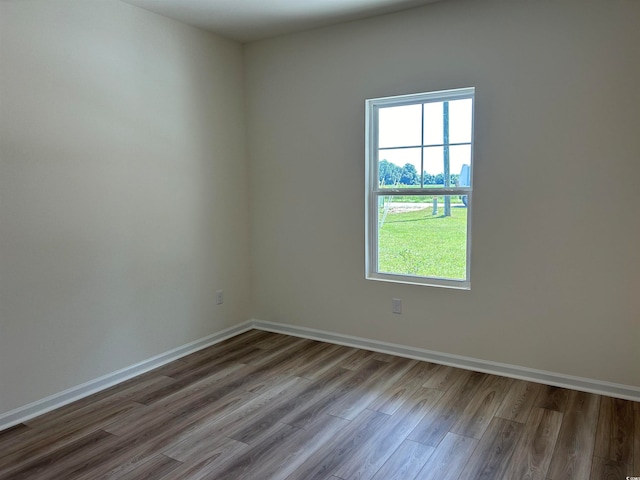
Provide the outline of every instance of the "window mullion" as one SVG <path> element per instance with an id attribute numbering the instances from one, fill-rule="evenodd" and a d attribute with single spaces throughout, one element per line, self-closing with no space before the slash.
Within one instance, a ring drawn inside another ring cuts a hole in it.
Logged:
<path id="1" fill-rule="evenodd" d="M 471 145 L 471 142 L 456 142 L 458 143 L 438 144 L 433 144 L 411 145 L 404 145 L 389 147 L 379 147 L 379 150 L 385 151 L 386 150 L 397 150 L 417 148 L 424 147 L 442 147 L 446 145 L 453 146 L 460 146 Z"/>
<path id="2" fill-rule="evenodd" d="M 420 149 L 421 164 L 420 177 L 420 184 L 421 188 L 424 188 L 424 131 L 425 127 L 424 120 L 424 102 L 421 105 L 421 143 L 422 147 Z"/>
<path id="3" fill-rule="evenodd" d="M 377 189 L 372 191 L 373 194 L 379 196 L 421 196 L 444 195 L 469 195 L 472 191 L 472 187 L 439 187 L 441 188 L 405 189 Z"/>

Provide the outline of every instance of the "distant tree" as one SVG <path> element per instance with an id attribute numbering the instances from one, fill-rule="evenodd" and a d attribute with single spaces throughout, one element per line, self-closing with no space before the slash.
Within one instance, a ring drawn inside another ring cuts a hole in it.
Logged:
<path id="1" fill-rule="evenodd" d="M 420 185 L 420 178 L 414 165 L 407 163 L 402 167 L 400 179 L 400 183 L 407 185 Z"/>
<path id="2" fill-rule="evenodd" d="M 444 185 L 444 173 L 439 173 L 435 175 L 434 180 L 434 184 L 440 185 Z"/>
<path id="3" fill-rule="evenodd" d="M 459 179 L 459 174 L 451 174 L 450 177 L 450 182 L 452 186 L 460 186 L 458 185 Z"/>
<path id="4" fill-rule="evenodd" d="M 425 171 L 423 173 L 423 180 L 425 185 L 435 184 L 435 176 Z"/>
<path id="5" fill-rule="evenodd" d="M 379 162 L 379 180 L 381 184 L 386 185 L 394 185 L 400 180 L 402 172 L 402 168 L 397 165 L 384 159 Z"/>

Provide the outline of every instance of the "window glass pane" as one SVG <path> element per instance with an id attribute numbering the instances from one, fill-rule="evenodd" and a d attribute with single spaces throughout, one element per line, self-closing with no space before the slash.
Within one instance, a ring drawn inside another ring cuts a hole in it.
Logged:
<path id="1" fill-rule="evenodd" d="M 424 150 L 424 184 L 425 188 L 441 187 L 445 186 L 445 178 L 444 179 L 446 157 L 445 153 L 447 150 L 443 147 L 426 147 Z M 446 186 L 470 186 L 469 183 L 464 184 L 459 184 L 460 174 L 463 173 L 463 180 L 469 177 L 468 173 L 463 172 L 463 168 L 468 171 L 471 161 L 471 145 L 456 145 L 448 148 L 449 174 L 449 182 Z"/>
<path id="2" fill-rule="evenodd" d="M 443 102 L 424 103 L 425 114 L 424 135 L 424 145 L 439 145 L 443 144 Z"/>
<path id="3" fill-rule="evenodd" d="M 428 147 L 424 149 L 424 168 L 423 172 L 424 180 L 424 185 L 426 188 L 439 187 L 444 187 L 444 179 L 443 175 L 444 171 L 444 147 Z"/>
<path id="4" fill-rule="evenodd" d="M 460 186 L 469 187 L 470 183 L 471 145 L 457 145 L 450 147 L 450 182 L 451 186 Z"/>
<path id="5" fill-rule="evenodd" d="M 449 143 L 471 143 L 472 118 L 472 100 L 470 99 L 453 100 L 449 102 Z"/>
<path id="6" fill-rule="evenodd" d="M 421 104 L 414 105 L 380 108 L 378 112 L 379 130 L 378 134 L 379 142 L 379 148 L 397 147 L 404 146 L 416 146 L 421 145 L 421 135 L 422 115 Z"/>
<path id="7" fill-rule="evenodd" d="M 398 149 L 380 150 L 378 167 L 380 187 L 385 188 L 420 187 L 420 173 L 421 163 L 420 148 L 408 148 L 406 149 Z"/>
<path id="8" fill-rule="evenodd" d="M 379 196 L 378 201 L 378 271 L 384 273 L 466 280 L 467 218 L 466 198 L 459 196 Z"/>

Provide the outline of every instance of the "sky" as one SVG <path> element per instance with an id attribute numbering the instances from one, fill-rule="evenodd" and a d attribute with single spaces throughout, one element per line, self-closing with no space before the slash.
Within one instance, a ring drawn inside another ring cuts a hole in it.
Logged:
<path id="1" fill-rule="evenodd" d="M 421 146 L 422 141 L 421 114 L 422 104 L 393 107 L 379 108 L 379 148 L 390 148 L 379 151 L 379 160 L 386 160 L 401 166 L 407 163 L 413 164 L 418 172 L 425 171 L 431 174 L 444 173 L 444 155 L 442 146 L 428 146 L 443 144 L 443 102 L 424 103 L 425 111 L 424 140 L 424 168 L 421 167 Z M 462 143 L 471 141 L 472 120 L 472 99 L 466 99 L 449 101 L 449 143 Z M 470 164 L 471 145 L 450 146 L 450 173 L 459 174 L 463 164 Z M 416 148 L 391 148 L 414 146 Z"/>

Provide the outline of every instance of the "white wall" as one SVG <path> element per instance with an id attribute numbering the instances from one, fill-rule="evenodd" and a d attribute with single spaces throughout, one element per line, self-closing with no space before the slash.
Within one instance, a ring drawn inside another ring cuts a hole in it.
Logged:
<path id="1" fill-rule="evenodd" d="M 247 198 L 247 169 L 244 139 L 242 46 L 114 0 L 34 0 L 0 2 L 0 379 L 0 414 L 249 319 L 249 214 Z M 218 287 L 225 290 L 225 304 L 216 308 L 213 294 Z"/>
<path id="2" fill-rule="evenodd" d="M 626 0 L 498 1 L 453 0 L 406 12 L 250 44 L 246 50 L 248 122 L 252 202 L 253 318 L 285 323 L 640 387 L 640 88 L 640 2 Z M 460 87 L 476 86 L 476 143 L 471 292 L 364 281 L 364 102 L 366 98 Z M 391 297 L 403 298 L 403 316 L 391 315 Z"/>

